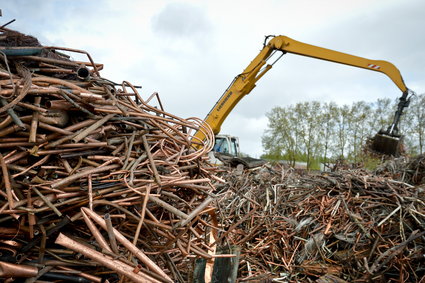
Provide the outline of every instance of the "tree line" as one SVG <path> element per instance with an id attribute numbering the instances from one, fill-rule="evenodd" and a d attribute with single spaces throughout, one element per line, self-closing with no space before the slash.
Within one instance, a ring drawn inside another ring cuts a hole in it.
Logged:
<path id="1" fill-rule="evenodd" d="M 307 162 L 307 167 L 312 168 L 319 162 L 327 162 L 338 159 L 342 159 L 356 163 L 364 160 L 364 144 L 381 129 L 386 129 L 392 122 L 398 101 L 385 98 L 370 103 L 362 101 L 356 102 L 349 105 L 338 105 L 332 102 L 324 103 L 316 101 L 302 102 L 285 107 L 275 107 L 267 113 L 268 125 L 263 135 L 262 140 L 264 152 L 263 158 L 275 160 L 286 160 L 290 162 L 301 161 Z M 425 94 L 412 96 L 409 107 L 405 109 L 400 124 L 400 131 L 404 136 L 403 141 L 409 154 L 415 155 L 424 153 L 425 149 Z"/>

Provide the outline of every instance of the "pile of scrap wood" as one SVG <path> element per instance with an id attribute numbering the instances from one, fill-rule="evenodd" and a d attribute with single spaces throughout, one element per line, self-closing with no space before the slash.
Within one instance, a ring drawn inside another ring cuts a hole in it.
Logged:
<path id="1" fill-rule="evenodd" d="M 226 179 L 227 183 L 218 187 L 221 191 L 219 205 L 223 227 L 228 227 L 221 237 L 227 244 L 241 247 L 241 259 L 239 269 L 240 281 L 275 279 L 284 282 L 375 282 L 423 282 L 425 278 L 425 192 L 423 187 L 416 187 L 403 182 L 375 175 L 361 169 L 318 174 L 299 174 L 290 169 L 276 167 L 264 166 L 258 170 L 224 172 L 222 178 Z"/>
<path id="2" fill-rule="evenodd" d="M 144 100 L 138 92 L 138 88 L 127 82 L 118 85 L 100 76 L 103 65 L 94 62 L 88 53 L 75 49 L 41 46 L 35 38 L 2 28 L 0 40 L 0 224 L 0 278 L 29 278 L 26 282 L 55 280 L 85 282 L 117 282 L 124 279 L 134 282 L 186 282 L 191 262 L 195 257 L 210 258 L 214 256 L 204 238 L 216 227 L 209 223 L 216 217 L 213 203 L 215 196 L 213 182 L 222 180 L 214 175 L 215 169 L 207 164 L 206 154 L 211 148 L 214 139 L 211 129 L 195 118 L 184 119 L 165 112 L 157 93 Z M 207 137 L 204 142 L 191 139 L 197 129 L 204 131 Z M 69 54 L 87 55 L 87 62 L 72 60 Z"/>

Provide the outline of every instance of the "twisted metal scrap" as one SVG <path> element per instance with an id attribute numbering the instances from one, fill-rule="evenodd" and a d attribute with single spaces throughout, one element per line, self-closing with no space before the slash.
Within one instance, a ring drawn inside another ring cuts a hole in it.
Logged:
<path id="1" fill-rule="evenodd" d="M 116 281 L 123 277 L 154 282 L 187 281 L 191 268 L 190 262 L 196 257 L 212 258 L 211 248 L 205 244 L 206 238 L 216 227 L 210 223 L 214 215 L 215 188 L 212 183 L 216 169 L 208 166 L 206 153 L 210 151 L 214 142 L 213 132 L 202 120 L 195 118 L 184 119 L 165 112 L 157 93 L 144 101 L 137 87 L 126 81 L 119 86 L 101 77 L 99 72 L 104 66 L 94 62 L 86 52 L 67 48 L 37 47 L 41 52 L 37 55 L 17 55 L 4 57 L 6 64 L 1 63 L 0 78 L 0 94 L 4 102 L 0 107 L 0 158 L 2 187 L 0 191 L 0 261 L 22 266 L 23 273 L 28 264 L 40 267 L 34 279 L 69 280 L 77 271 L 81 281 L 88 280 L 99 282 L 103 280 Z M 88 62 L 72 61 L 57 50 L 87 54 Z M 203 131 L 207 138 L 204 142 L 191 139 L 197 129 Z M 19 53 L 27 47 L 9 47 L 7 49 Z M 150 104 L 156 96 L 159 107 Z M 3 35 L 7 37 L 10 33 L 3 29 Z"/>
<path id="2" fill-rule="evenodd" d="M 294 281 L 314 280 L 320 278 L 324 283 L 332 277 L 335 282 L 361 282 L 395 280 L 402 282 L 418 282 L 425 279 L 423 267 L 425 247 L 425 205 L 422 189 L 392 179 L 375 176 L 366 171 L 356 170 L 317 174 L 299 174 L 293 171 L 276 167 L 264 167 L 259 170 L 241 172 L 233 171 L 222 176 L 229 182 L 221 188 L 223 192 L 219 202 L 224 227 L 230 227 L 226 232 L 226 240 L 231 244 L 242 246 L 242 252 L 245 259 L 240 265 L 239 272 L 242 280 L 264 279 L 265 274 L 271 278 Z"/>

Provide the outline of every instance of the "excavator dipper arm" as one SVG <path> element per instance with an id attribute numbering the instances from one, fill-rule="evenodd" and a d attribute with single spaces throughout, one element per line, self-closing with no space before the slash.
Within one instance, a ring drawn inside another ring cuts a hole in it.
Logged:
<path id="1" fill-rule="evenodd" d="M 274 51 L 281 51 L 284 53 L 290 53 L 309 57 L 338 63 L 383 73 L 389 77 L 403 93 L 406 98 L 409 91 L 404 82 L 399 70 L 390 62 L 379 60 L 372 60 L 328 49 L 300 42 L 285 36 L 276 36 L 264 44 L 263 48 L 260 52 L 245 69 L 242 73 L 235 77 L 233 81 L 208 114 L 204 120 L 212 129 L 214 134 L 218 134 L 223 123 L 226 118 L 236 105 L 245 95 L 249 94 L 256 85 L 256 82 L 268 71 L 272 68 L 271 64 L 266 65 L 267 61 Z M 205 136 L 200 130 L 194 135 L 194 139 L 204 140 Z"/>

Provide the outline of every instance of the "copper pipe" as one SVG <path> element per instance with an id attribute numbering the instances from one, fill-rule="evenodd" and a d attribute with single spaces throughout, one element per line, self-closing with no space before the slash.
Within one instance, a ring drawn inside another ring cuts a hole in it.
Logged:
<path id="1" fill-rule="evenodd" d="M 193 209 L 191 213 L 187 216 L 187 218 L 183 220 L 176 224 L 176 228 L 183 227 L 187 225 L 190 221 L 201 213 L 214 199 L 213 197 L 209 196 L 197 207 L 198 208 Z"/>
<path id="2" fill-rule="evenodd" d="M 46 102 L 46 106 L 48 109 L 63 110 L 69 110 L 74 108 L 74 106 L 69 102 L 65 100 L 50 100 Z"/>
<path id="3" fill-rule="evenodd" d="M 33 104 L 35 105 L 22 102 L 18 102 L 17 105 L 31 110 L 36 111 L 43 113 L 46 113 L 48 110 L 39 106 L 39 102 L 37 105 L 37 103 Z M 41 97 L 40 98 L 41 100 Z"/>
<path id="4" fill-rule="evenodd" d="M 6 143 L 0 143 L 0 148 L 13 148 L 21 146 L 32 146 L 36 143 L 26 142 L 10 142 Z"/>
<path id="5" fill-rule="evenodd" d="M 34 112 L 32 118 L 30 129 L 30 134 L 28 140 L 28 142 L 36 142 L 37 129 L 39 120 L 39 114 L 40 114 L 38 110 L 34 110 Z M 37 96 L 34 100 L 34 106 L 40 108 L 39 106 L 41 101 L 41 97 Z"/>
<path id="6" fill-rule="evenodd" d="M 60 73 L 71 74 L 75 74 L 75 71 L 73 70 L 62 68 L 30 68 L 30 70 L 34 72 L 49 73 Z"/>
<path id="7" fill-rule="evenodd" d="M 27 69 L 26 71 L 22 71 L 24 72 L 23 79 L 23 88 L 19 91 L 17 92 L 19 93 L 13 100 L 2 107 L 0 107 L 0 113 L 10 110 L 13 112 L 13 107 L 19 102 L 23 99 L 24 99 L 32 85 L 31 79 L 31 75 Z M 3 104 L 4 100 L 3 98 L 0 98 L 0 105 Z M 14 118 L 11 114 L 9 111 L 9 115 L 11 115 L 13 119 Z"/>
<path id="8" fill-rule="evenodd" d="M 35 167 L 39 166 L 43 164 L 49 159 L 50 155 L 48 155 L 44 157 L 40 160 L 36 162 L 30 166 L 26 169 L 20 172 L 13 175 L 12 177 L 15 178 L 26 173 L 28 171 Z"/>
<path id="9" fill-rule="evenodd" d="M 10 180 L 10 176 L 4 159 L 3 160 L 3 156 L 0 152 L 0 164 L 3 176 L 3 180 L 5 188 L 6 188 L 7 198 L 10 210 L 11 209 L 13 209 L 15 207 L 12 193 L 12 189 Z"/>
<path id="10" fill-rule="evenodd" d="M 109 114 L 97 121 L 93 124 L 84 130 L 74 137 L 73 136 L 72 140 L 75 144 L 84 138 L 92 132 L 101 126 L 113 117 L 116 114 Z"/>
<path id="11" fill-rule="evenodd" d="M 57 199 L 67 199 L 73 197 L 84 195 L 86 195 L 86 193 L 84 192 L 71 192 L 67 193 L 59 193 L 56 195 Z"/>
<path id="12" fill-rule="evenodd" d="M 72 61 L 62 60 L 50 58 L 43 57 L 37 56 L 16 56 L 16 58 L 19 58 L 28 60 L 33 61 L 50 63 L 60 65 L 62 65 L 74 67 L 78 67 L 79 65 L 76 63 Z"/>
<path id="13" fill-rule="evenodd" d="M 0 261 L 0 277 L 5 278 L 9 278 L 13 277 L 20 278 L 27 278 L 34 277 L 38 274 L 38 270 L 37 267 L 26 265 L 18 264 L 14 264 Z"/>
<path id="14" fill-rule="evenodd" d="M 11 117 L 9 116 L 7 116 L 4 120 L 0 122 L 0 129 L 4 128 L 5 127 L 11 123 L 13 121 Z"/>
<path id="15" fill-rule="evenodd" d="M 33 187 L 32 190 L 44 201 L 46 205 L 50 208 L 60 217 L 62 216 L 62 213 L 51 203 L 49 199 L 44 196 L 37 188 Z"/>
<path id="16" fill-rule="evenodd" d="M 17 132 L 22 130 L 22 128 L 21 127 L 17 125 L 13 125 L 13 126 L 8 127 L 1 130 L 0 133 L 0 137 L 6 136 L 14 132 Z M 28 129 L 30 128 L 28 124 L 24 124 L 25 128 Z"/>
<path id="17" fill-rule="evenodd" d="M 29 212 L 28 213 L 28 218 L 29 234 L 29 238 L 32 239 L 34 238 L 34 226 L 36 223 L 35 215 L 33 213 Z M 32 200 L 31 195 L 31 190 L 28 190 L 27 193 L 27 206 L 29 210 L 32 210 L 33 208 Z"/>
<path id="18" fill-rule="evenodd" d="M 161 180 L 158 173 L 155 163 L 152 156 L 151 149 L 148 143 L 145 135 L 142 135 L 142 139 L 144 147 L 150 163 L 151 164 L 151 168 L 153 171 L 155 180 L 159 187 L 160 185 L 161 187 Z"/>
<path id="19" fill-rule="evenodd" d="M 68 174 L 69 173 L 73 170 L 72 169 L 69 163 L 66 159 L 61 159 L 61 161 L 64 167 Z"/>
<path id="20" fill-rule="evenodd" d="M 81 93 L 80 96 L 82 98 L 85 100 L 89 101 L 93 101 L 94 102 L 100 100 L 104 100 L 104 97 L 103 96 L 99 94 L 87 93 Z"/>
<path id="21" fill-rule="evenodd" d="M 90 210 L 93 210 L 93 196 L 92 175 L 88 175 L 87 177 L 88 185 L 88 192 L 89 202 L 89 206 Z"/>
<path id="22" fill-rule="evenodd" d="M 93 223 L 87 215 L 82 211 L 81 212 L 81 213 L 86 224 L 92 234 L 101 248 L 102 249 L 107 251 L 111 253 L 113 253 L 107 242 L 100 232 Z"/>
<path id="23" fill-rule="evenodd" d="M 184 220 L 188 218 L 188 215 L 185 213 L 181 211 L 164 201 L 152 195 L 148 198 L 163 208 L 172 213 L 178 217 Z"/>
<path id="24" fill-rule="evenodd" d="M 64 149 L 46 150 L 39 150 L 38 149 L 37 154 L 40 155 L 59 154 L 73 152 L 81 150 L 78 148 L 64 148 Z"/>
<path id="25" fill-rule="evenodd" d="M 117 245 L 112 223 L 109 213 L 105 213 L 103 218 L 106 224 L 107 231 L 110 245 L 113 252 L 114 253 L 117 255 L 119 254 L 118 246 Z"/>
<path id="26" fill-rule="evenodd" d="M 18 235 L 20 233 L 22 233 L 23 232 L 17 229 L 18 228 L 4 227 L 0 227 L 0 236 L 7 236 L 5 237 L 13 236 L 11 237 Z"/>
<path id="27" fill-rule="evenodd" d="M 53 94 L 57 93 L 57 89 L 51 88 L 41 88 L 36 87 L 38 88 L 31 88 L 28 92 L 28 94 Z M 0 91 L 0 95 L 3 96 L 9 96 L 13 94 L 14 93 L 13 89 L 1 89 Z"/>
<path id="28" fill-rule="evenodd" d="M 113 259 L 103 254 L 85 246 L 60 233 L 55 242 L 55 243 L 63 246 L 82 254 L 87 257 L 95 261 L 100 263 L 104 266 L 128 278 L 134 282 L 138 282 L 142 283 L 147 282 L 161 282 L 154 279 L 147 275 L 140 272 L 136 274 L 133 272 L 134 268 L 125 264 L 119 260 Z"/>
<path id="29" fill-rule="evenodd" d="M 28 94 L 31 95 L 38 95 L 47 94 L 53 96 L 59 92 L 59 89 L 54 87 L 40 87 L 35 85 L 34 84 L 30 90 L 29 88 Z M 4 89 L 0 90 L 0 95 L 3 96 L 8 96 L 13 94 L 15 92 L 11 89 Z M 71 90 L 69 91 L 76 94 L 80 93 L 80 91 L 75 90 Z"/>
<path id="30" fill-rule="evenodd" d="M 67 111 L 61 110 L 50 110 L 50 111 L 39 117 L 40 121 L 50 125 L 54 125 L 63 127 L 67 124 L 69 120 L 69 116 Z"/>
<path id="31" fill-rule="evenodd" d="M 79 53 L 84 54 L 87 56 L 90 62 L 90 63 L 79 62 L 75 62 L 78 63 L 81 65 L 88 65 L 92 66 L 97 76 L 101 76 L 100 75 L 98 68 L 98 64 L 94 63 L 93 59 L 92 58 L 89 53 L 83 50 L 73 49 L 72 48 L 58 47 L 50 46 L 52 47 L 44 47 L 46 48 L 66 51 Z M 103 65 L 102 66 L 103 68 Z"/>
<path id="32" fill-rule="evenodd" d="M 28 140 L 28 138 L 26 137 L 6 137 L 4 138 L 0 138 L 0 143 L 4 143 L 17 142 L 24 142 Z M 43 141 L 43 140 L 39 138 L 40 136 L 39 134 L 36 142 L 42 143 Z M 5 158 L 7 158 L 6 156 Z"/>
<path id="33" fill-rule="evenodd" d="M 65 136 L 63 136 L 60 138 L 56 140 L 51 142 L 44 147 L 46 148 L 53 148 L 70 140 L 84 130 L 80 129 L 78 132 Z M 47 140 L 49 137 L 48 135 Z"/>
<path id="34" fill-rule="evenodd" d="M 86 80 L 84 81 L 90 80 L 90 70 L 84 65 L 80 66 L 77 70 L 77 76 L 79 79 Z"/>
<path id="35" fill-rule="evenodd" d="M 81 148 L 79 149 L 95 147 L 97 148 L 109 146 L 107 142 L 91 142 L 89 143 L 82 143 L 64 144 L 58 145 L 57 148 Z"/>
<path id="36" fill-rule="evenodd" d="M 88 119 L 78 123 L 74 124 L 65 128 L 64 130 L 66 130 L 72 132 L 76 131 L 87 126 L 92 124 L 95 120 L 89 119 Z M 52 140 L 57 138 L 61 136 L 61 134 L 55 133 L 54 134 L 48 135 L 46 139 L 48 140 Z"/>
<path id="37" fill-rule="evenodd" d="M 74 62 L 80 65 L 91 66 L 91 67 L 96 66 L 96 69 L 97 67 L 99 71 L 103 69 L 104 65 L 100 63 L 95 63 L 89 62 L 77 61 L 79 60 L 75 61 Z"/>
<path id="38" fill-rule="evenodd" d="M 81 161 L 86 164 L 91 166 L 98 167 L 102 164 L 100 164 L 98 163 L 87 159 L 85 158 L 81 158 Z"/>
<path id="39" fill-rule="evenodd" d="M 50 77 L 41 76 L 39 77 L 33 77 L 32 79 L 33 83 L 41 83 L 45 82 L 51 84 L 56 84 L 65 86 L 72 89 L 73 90 L 79 91 L 79 93 L 83 92 L 87 92 L 87 90 L 78 86 L 75 84 L 61 79 Z"/>
<path id="40" fill-rule="evenodd" d="M 103 172 L 112 170 L 117 168 L 121 166 L 115 164 L 107 166 L 101 167 L 85 170 L 76 174 L 70 176 L 57 181 L 54 181 L 50 186 L 54 189 L 58 188 L 62 188 L 76 180 L 86 177 L 91 174 Z"/>
<path id="41" fill-rule="evenodd" d="M 19 152 L 15 154 L 10 156 L 10 157 L 5 158 L 5 162 L 6 164 L 10 164 L 15 162 L 28 155 L 30 153 L 26 151 L 22 151 L 24 152 Z"/>
<path id="42" fill-rule="evenodd" d="M 18 150 L 16 149 L 14 150 L 13 150 L 8 153 L 4 156 L 4 159 L 7 159 L 16 154 Z M 8 164 L 7 162 L 6 164 Z"/>
<path id="43" fill-rule="evenodd" d="M 139 249 L 134 245 L 117 230 L 113 227 L 113 231 L 117 240 L 122 244 L 140 260 L 150 269 L 159 275 L 172 282 L 171 277 L 170 279 L 166 273 L 161 269 L 148 257 Z M 100 225 L 103 229 L 107 229 L 106 223 L 99 215 L 85 207 L 80 208 L 84 212 Z"/>
<path id="44" fill-rule="evenodd" d="M 66 129 L 59 128 L 43 122 L 39 122 L 39 127 L 55 133 L 59 133 L 64 135 L 68 135 L 73 134 L 73 132 L 65 130 Z"/>
<path id="45" fill-rule="evenodd" d="M 102 278 L 92 275 L 67 267 L 63 266 L 55 266 L 58 268 L 66 271 L 75 272 L 77 275 L 92 281 L 92 282 L 99 283 L 103 282 L 102 279 Z M 107 280 L 103 281 L 106 283 L 109 283 L 109 281 Z"/>

